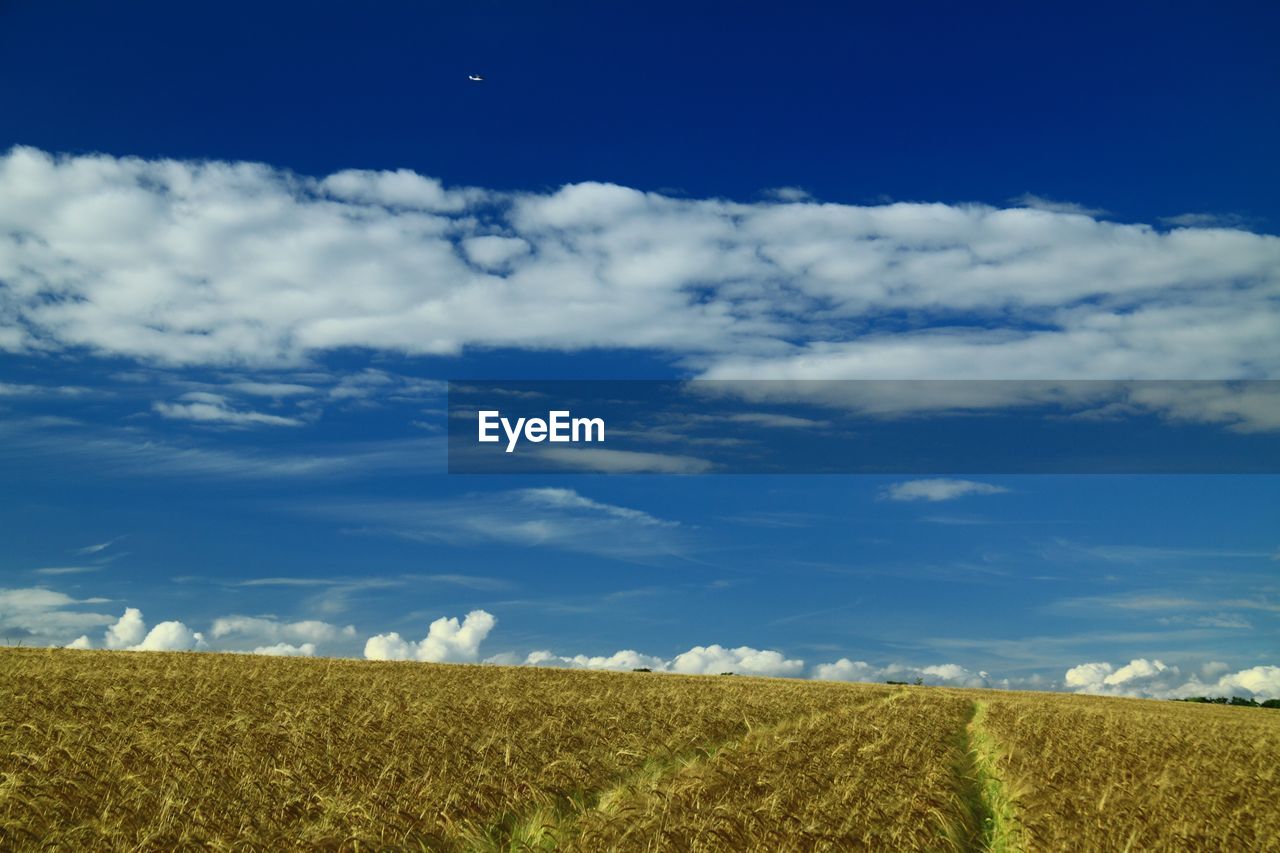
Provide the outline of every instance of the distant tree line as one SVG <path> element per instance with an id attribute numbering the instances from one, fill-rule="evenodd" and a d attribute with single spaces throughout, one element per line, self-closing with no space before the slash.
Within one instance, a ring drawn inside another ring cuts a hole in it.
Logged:
<path id="1" fill-rule="evenodd" d="M 1193 696 L 1173 700 L 1187 702 L 1223 705 L 1280 709 L 1280 699 L 1269 699 L 1260 703 L 1255 700 L 1236 696 L 1228 698 L 1222 697 Z"/>

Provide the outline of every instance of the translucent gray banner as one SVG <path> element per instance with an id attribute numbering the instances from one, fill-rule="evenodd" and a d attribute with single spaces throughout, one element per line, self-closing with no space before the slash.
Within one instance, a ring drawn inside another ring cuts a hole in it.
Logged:
<path id="1" fill-rule="evenodd" d="M 1280 381 L 1154 381 L 857 380 L 523 381 L 456 381 L 449 384 L 449 469 L 451 473 L 618 473 L 711 474 L 716 473 L 1025 474 L 1219 474 L 1280 473 Z"/>

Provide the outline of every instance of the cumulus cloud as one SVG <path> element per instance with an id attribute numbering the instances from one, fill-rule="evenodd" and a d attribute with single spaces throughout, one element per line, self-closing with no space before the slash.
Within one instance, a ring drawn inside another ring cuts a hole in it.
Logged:
<path id="1" fill-rule="evenodd" d="M 817 679 L 826 680 L 876 683 L 890 681 L 914 682 L 918 679 L 924 684 L 966 687 L 977 687 L 1008 686 L 1008 682 L 997 682 L 984 671 L 973 671 L 957 664 L 946 664 L 915 667 L 898 664 L 892 664 L 882 667 L 875 666 L 864 661 L 854 661 L 847 658 L 842 658 L 832 663 L 820 664 L 813 668 L 812 676 Z"/>
<path id="2" fill-rule="evenodd" d="M 475 264 L 493 270 L 505 268 L 514 260 L 530 252 L 530 244 L 522 239 L 514 237 L 505 237 L 494 235 L 486 235 L 467 238 L 462 241 L 462 246 L 467 258 Z"/>
<path id="3" fill-rule="evenodd" d="M 137 608 L 127 608 L 121 618 L 108 628 L 104 637 L 104 646 L 108 649 L 125 649 L 136 645 L 142 641 L 146 634 L 146 628 L 141 611 Z"/>
<path id="4" fill-rule="evenodd" d="M 118 619 L 107 628 L 103 638 L 103 648 L 110 650 L 139 651 L 182 651 L 205 650 L 209 647 L 202 633 L 193 631 L 180 621 L 164 621 L 147 630 L 141 610 L 130 606 Z M 82 635 L 67 646 L 68 648 L 85 649 L 93 648 L 93 643 L 87 635 Z"/>
<path id="5" fill-rule="evenodd" d="M 364 651 L 364 658 L 372 660 L 413 660 L 427 662 L 471 662 L 478 659 L 480 645 L 498 621 L 484 610 L 472 610 L 461 622 L 455 617 L 438 619 L 431 623 L 426 637 L 419 642 L 405 640 L 397 633 L 380 634 L 368 639 Z"/>
<path id="6" fill-rule="evenodd" d="M 99 647 L 108 650 L 141 651 L 173 651 L 212 650 L 211 639 L 218 650 L 270 655 L 313 656 L 322 643 L 339 643 L 355 640 L 356 634 L 354 626 L 341 627 L 317 620 L 286 622 L 264 617 L 227 616 L 215 620 L 208 636 L 190 628 L 181 621 L 171 620 L 162 622 L 149 629 L 141 609 L 128 606 L 121 616 L 113 620 L 107 616 L 103 621 L 108 622 Z M 61 594 L 39 589 L 40 595 L 26 597 L 28 606 L 34 601 L 40 604 L 40 617 L 61 625 L 56 608 L 82 603 Z M 83 634 L 64 647 L 78 649 L 92 649 L 96 646 L 88 634 Z M 0 591 L 0 609 L 4 601 L 3 591 Z"/>
<path id="7" fill-rule="evenodd" d="M 1219 690 L 1228 690 L 1235 694 L 1246 691 L 1254 697 L 1269 699 L 1280 699 L 1280 666 L 1265 666 L 1258 666 L 1221 676 L 1215 684 Z"/>
<path id="8" fill-rule="evenodd" d="M 490 657 L 486 662 L 504 664 L 627 671 L 642 668 L 654 671 L 702 675 L 716 675 L 729 672 L 741 675 L 780 677 L 799 677 L 805 675 L 805 661 L 786 657 L 781 651 L 742 646 L 733 648 L 713 644 L 705 646 L 696 646 L 669 659 L 624 649 L 607 656 L 562 655 L 546 650 L 534 651 L 523 658 L 509 654 Z M 996 678 L 983 671 L 975 671 L 956 664 L 943 664 L 918 667 L 894 663 L 883 666 L 842 658 L 834 662 L 815 665 L 809 672 L 810 677 L 821 680 L 880 683 L 887 681 L 921 681 L 926 684 L 968 687 L 1041 687 L 1048 686 L 1040 679 L 1014 681 Z"/>
<path id="9" fill-rule="evenodd" d="M 317 646 L 313 643 L 304 643 L 300 645 L 293 645 L 281 642 L 270 646 L 260 646 L 253 649 L 251 654 L 271 656 L 297 656 L 310 657 L 315 655 Z"/>
<path id="10" fill-rule="evenodd" d="M 992 484 L 969 480 L 959 479 L 936 478 L 913 480 L 892 484 L 884 489 L 882 496 L 893 501 L 919 501 L 938 502 L 951 500 L 970 495 L 984 495 L 1004 493 L 1009 489 Z"/>
<path id="11" fill-rule="evenodd" d="M 728 672 L 743 675 L 790 677 L 802 675 L 805 662 L 787 658 L 778 651 L 757 649 L 745 646 L 729 648 L 716 644 L 707 646 L 696 646 L 670 659 L 641 653 L 634 650 L 622 650 L 606 656 L 575 655 L 566 657 L 546 650 L 531 651 L 523 660 L 517 657 L 495 657 L 488 661 L 495 663 L 521 663 L 525 665 L 626 671 L 643 668 L 655 671 L 687 674 L 716 675 Z"/>
<path id="12" fill-rule="evenodd" d="M 1211 662 L 1187 674 L 1179 666 L 1166 664 L 1162 660 L 1137 658 L 1118 668 L 1107 662 L 1094 662 L 1077 665 L 1067 670 L 1064 679 L 1065 686 L 1079 693 L 1166 699 L 1193 696 L 1237 696 L 1262 700 L 1280 698 L 1280 666 L 1263 665 L 1233 672 L 1222 662 Z"/>
<path id="13" fill-rule="evenodd" d="M 659 657 L 642 654 L 633 650 L 622 650 L 607 656 L 599 656 L 577 655 L 569 657 L 561 656 L 546 650 L 538 650 L 528 654 L 521 663 L 531 666 L 545 666 L 588 669 L 625 671 L 643 668 L 658 671 L 666 671 L 669 666 L 668 662 Z M 517 658 L 513 663 L 520 662 Z"/>
<path id="14" fill-rule="evenodd" d="M 128 648 L 132 651 L 189 651 L 208 648 L 201 633 L 192 631 L 179 621 L 167 621 L 158 624 L 148 632 L 141 642 Z"/>
<path id="15" fill-rule="evenodd" d="M 1156 228 L 1097 220 L 1098 212 L 1027 196 L 1020 207 L 902 203 L 867 206 L 814 203 L 791 191 L 761 203 L 674 198 L 609 184 L 583 183 L 540 194 L 452 188 L 413 172 L 344 171 L 321 179 L 299 176 L 257 164 L 84 156 L 60 157 L 19 146 L 0 159 L 0 349 L 22 354 L 77 349 L 171 365 L 295 366 L 319 352 L 347 347 L 448 356 L 470 346 L 569 349 L 628 347 L 672 352 L 693 369 L 728 378 L 1233 378 L 1275 374 L 1280 366 L 1280 238 L 1224 228 Z M 920 321 L 917 331 L 877 331 L 879 321 L 909 314 Z M 194 402 L 162 404 L 193 418 L 220 414 Z"/>
<path id="16" fill-rule="evenodd" d="M 1114 672 L 1114 668 L 1111 664 L 1103 662 L 1081 664 L 1071 668 L 1065 673 L 1064 684 L 1068 687 L 1084 690 L 1088 688 L 1102 685 Z"/>
<path id="17" fill-rule="evenodd" d="M 736 674 L 767 676 L 796 676 L 803 672 L 804 664 L 802 660 L 785 658 L 780 652 L 772 650 L 761 650 L 748 647 L 726 648 L 717 644 L 707 646 L 697 646 L 675 657 L 670 664 L 671 671 L 688 674 L 715 674 L 723 672 L 732 672 Z"/>

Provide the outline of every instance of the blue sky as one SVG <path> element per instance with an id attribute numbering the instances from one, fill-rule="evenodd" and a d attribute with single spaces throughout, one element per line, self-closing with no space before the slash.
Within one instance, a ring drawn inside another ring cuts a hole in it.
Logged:
<path id="1" fill-rule="evenodd" d="M 499 3 L 188 7 L 13 3 L 0 12 L 0 500 L 0 626 L 13 643 L 211 649 L 628 667 L 1042 687 L 1161 696 L 1190 690 L 1280 696 L 1276 513 L 1276 476 L 665 476 L 661 474 L 466 476 L 445 474 L 445 379 L 1280 379 L 1280 255 L 1278 11 L 1266 4 L 1025 7 L 758 6 L 560 4 L 514 13 Z M 1142 401 L 1162 417 L 1252 438 L 1280 427 L 1274 398 L 1235 395 Z"/>

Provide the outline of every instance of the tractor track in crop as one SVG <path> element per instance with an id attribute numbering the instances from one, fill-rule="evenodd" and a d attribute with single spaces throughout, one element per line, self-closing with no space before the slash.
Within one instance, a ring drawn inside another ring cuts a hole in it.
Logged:
<path id="1" fill-rule="evenodd" d="M 984 726 L 986 703 L 975 700 L 967 724 L 957 734 L 958 759 L 956 765 L 958 816 L 945 835 L 961 851 L 993 851 L 997 853 L 1017 853 L 1025 848 L 1022 828 L 1016 812 L 1013 792 L 1004 778 L 1000 760 L 1000 746 Z"/>
<path id="2" fill-rule="evenodd" d="M 502 851 L 555 850 L 566 844 L 572 845 L 581 821 L 593 812 L 607 810 L 617 800 L 629 795 L 660 795 L 662 789 L 681 774 L 693 771 L 725 752 L 739 749 L 751 742 L 762 742 L 800 727 L 832 712 L 824 711 L 780 720 L 773 724 L 749 726 L 745 732 L 732 738 L 667 756 L 652 757 L 636 770 L 618 777 L 610 784 L 594 790 L 559 796 L 550 801 L 502 815 L 495 820 L 463 832 L 464 841 L 459 850 L 474 851 Z M 895 690 L 858 704 L 868 708 L 904 697 L 905 691 Z"/>

